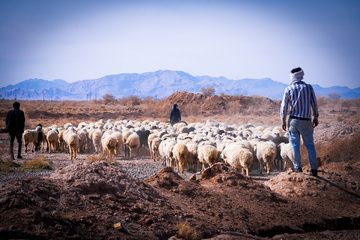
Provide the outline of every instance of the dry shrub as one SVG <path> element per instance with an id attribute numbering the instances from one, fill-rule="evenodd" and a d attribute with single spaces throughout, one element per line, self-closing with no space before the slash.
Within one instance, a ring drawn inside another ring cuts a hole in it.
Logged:
<path id="1" fill-rule="evenodd" d="M 5 154 L 8 152 L 4 150 L 1 150 L 0 153 L 0 176 L 2 172 L 3 173 L 6 173 L 4 174 L 11 172 L 15 172 L 15 167 L 20 167 L 20 164 L 14 162 L 14 160 L 9 156 L 11 155 Z"/>
<path id="2" fill-rule="evenodd" d="M 188 222 L 181 222 L 177 225 L 178 229 L 178 233 L 179 237 L 180 237 L 186 240 L 196 240 L 200 239 L 200 238 L 196 230 L 190 226 Z"/>
<path id="3" fill-rule="evenodd" d="M 328 105 L 330 101 L 328 100 L 330 99 L 323 97 L 325 96 L 319 96 L 321 97 L 317 97 L 317 102 L 318 108 L 322 108 Z"/>
<path id="4" fill-rule="evenodd" d="M 168 118 L 164 121 L 168 121 L 169 119 L 171 108 L 169 110 L 169 107 L 165 104 L 161 104 L 161 102 L 160 100 L 156 100 L 152 106 L 149 106 L 149 108 L 147 111 L 152 113 L 151 116 L 155 118 Z M 182 110 L 182 114 L 183 116 L 183 112 Z M 146 112 L 145 110 L 144 112 Z"/>
<path id="5" fill-rule="evenodd" d="M 96 105 L 104 104 L 103 103 L 103 101 L 98 99 L 95 99 L 91 101 Z"/>
<path id="6" fill-rule="evenodd" d="M 133 106 L 140 105 L 142 101 L 141 102 L 141 98 L 135 95 L 131 95 L 131 96 L 119 99 L 118 102 L 121 105 L 130 107 Z"/>
<path id="7" fill-rule="evenodd" d="M 46 156 L 42 155 L 38 154 L 40 155 L 35 155 L 34 159 L 25 162 L 24 168 L 37 169 L 49 170 L 52 169 L 52 168 L 49 163 Z"/>
<path id="8" fill-rule="evenodd" d="M 353 162 L 360 161 L 360 148 L 357 146 L 360 146 L 360 133 L 356 133 L 355 135 L 343 138 L 336 138 L 328 142 L 323 142 L 316 144 L 316 149 L 318 157 L 322 158 L 328 155 L 331 161 L 336 162 L 344 161 L 347 162 Z"/>
<path id="9" fill-rule="evenodd" d="M 214 94 L 215 93 L 215 89 L 214 86 L 205 86 L 207 87 L 202 87 L 200 91 L 201 91 L 202 94 L 206 96 L 210 96 Z"/>
<path id="10" fill-rule="evenodd" d="M 143 99 L 142 103 L 142 107 L 143 113 L 147 116 L 153 116 L 155 111 L 155 107 L 157 104 L 158 100 L 155 100 L 151 97 L 145 97 L 147 98 Z"/>
<path id="11" fill-rule="evenodd" d="M 0 161 L 0 173 L 7 173 L 11 172 L 11 163 L 13 162 L 8 161 L 6 162 Z M 9 159 L 13 160 L 10 158 L 9 158 Z"/>
<path id="12" fill-rule="evenodd" d="M 0 176 L 2 172 L 3 173 L 5 174 L 20 171 L 15 169 L 21 166 L 21 165 L 17 163 L 15 163 L 10 157 L 9 160 L 6 162 L 4 162 L 0 160 Z"/>
<path id="13" fill-rule="evenodd" d="M 106 154 L 106 152 L 101 152 L 100 154 L 94 155 L 89 155 L 86 159 L 85 161 L 88 162 L 106 161 L 108 161 Z"/>

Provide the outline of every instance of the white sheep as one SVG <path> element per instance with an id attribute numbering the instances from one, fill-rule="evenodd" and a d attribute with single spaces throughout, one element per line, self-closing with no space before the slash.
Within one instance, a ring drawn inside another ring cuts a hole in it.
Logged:
<path id="1" fill-rule="evenodd" d="M 125 145 L 129 148 L 130 152 L 130 158 L 136 156 L 138 148 L 140 147 L 140 140 L 139 135 L 135 132 L 128 137 L 125 143 Z"/>
<path id="2" fill-rule="evenodd" d="M 46 137 L 48 143 L 49 153 L 51 153 L 51 149 L 52 149 L 54 153 L 57 148 L 59 139 L 58 132 L 56 130 L 52 129 L 48 131 Z"/>
<path id="3" fill-rule="evenodd" d="M 123 144 L 123 138 L 121 133 L 117 131 L 116 131 L 112 133 L 113 134 L 111 135 L 115 137 L 117 142 L 116 143 L 115 149 L 114 151 L 115 155 L 118 155 L 120 151 L 121 147 Z"/>
<path id="4" fill-rule="evenodd" d="M 27 148 L 29 143 L 31 143 L 33 144 L 33 148 L 34 150 L 35 149 L 36 143 L 38 140 L 40 132 L 41 134 L 42 128 L 41 126 L 38 126 L 34 129 L 28 129 L 24 131 L 23 136 L 24 143 L 25 147 L 25 152 L 27 152 L 28 148 Z"/>
<path id="5" fill-rule="evenodd" d="M 117 144 L 117 140 L 115 136 L 110 132 L 105 132 L 102 136 L 101 140 L 103 151 L 105 151 L 107 155 L 108 158 L 111 159 L 115 153 L 115 149 Z"/>
<path id="6" fill-rule="evenodd" d="M 187 142 L 186 145 L 188 149 L 189 153 L 189 169 L 194 171 L 196 170 L 199 163 L 198 156 L 198 145 L 196 143 L 192 142 Z"/>
<path id="7" fill-rule="evenodd" d="M 173 149 L 177 142 L 173 139 L 166 139 L 160 144 L 159 149 L 161 145 L 161 150 L 160 155 L 162 152 L 162 155 L 165 161 L 166 166 L 174 167 L 174 162 L 175 162 L 173 154 Z"/>
<path id="8" fill-rule="evenodd" d="M 178 166 L 177 171 L 183 173 L 186 164 L 189 164 L 190 160 L 190 155 L 188 149 L 186 145 L 182 143 L 178 143 L 174 146 L 173 151 L 173 153 L 175 162 Z"/>
<path id="9" fill-rule="evenodd" d="M 251 165 L 253 161 L 253 156 L 252 152 L 248 149 L 241 147 L 241 145 L 235 144 L 230 144 L 222 151 L 221 155 L 222 159 L 232 167 L 236 169 L 240 169 L 242 170 L 242 174 L 244 174 L 244 168 L 246 172 L 247 177 L 248 175 L 249 177 L 249 172 Z"/>
<path id="10" fill-rule="evenodd" d="M 153 139 L 151 145 L 151 150 L 153 155 L 153 159 L 156 160 L 160 159 L 160 155 L 159 148 L 162 141 L 160 138 L 157 137 Z"/>
<path id="11" fill-rule="evenodd" d="M 288 167 L 288 166 L 292 168 L 292 169 L 294 168 L 293 164 L 294 160 L 293 152 L 292 150 L 291 143 L 280 143 L 278 146 L 279 149 L 280 147 L 280 155 L 283 160 L 283 168 L 285 171 Z"/>
<path id="12" fill-rule="evenodd" d="M 64 142 L 68 145 L 69 149 L 70 156 L 70 160 L 75 159 L 76 159 L 78 150 L 79 148 L 79 139 L 78 135 L 73 131 L 71 130 L 67 130 L 64 132 L 63 139 L 64 137 Z"/>
<path id="13" fill-rule="evenodd" d="M 208 165 L 211 167 L 218 159 L 218 152 L 216 148 L 214 146 L 210 145 L 203 145 L 198 147 L 198 158 L 200 163 L 202 163 L 202 170 L 204 170 L 206 165 Z"/>
<path id="14" fill-rule="evenodd" d="M 86 130 L 84 129 L 79 129 L 77 132 L 77 134 L 79 138 L 79 150 L 82 154 L 85 150 L 85 148 L 88 142 L 88 135 Z"/>
<path id="15" fill-rule="evenodd" d="M 125 157 L 130 156 L 130 150 L 126 144 L 125 144 L 128 138 L 133 132 L 126 128 L 126 129 L 123 130 L 122 134 L 123 138 L 124 148 Z"/>
<path id="16" fill-rule="evenodd" d="M 95 149 L 96 154 L 97 153 L 102 151 L 102 145 L 101 141 L 102 135 L 102 131 L 101 131 L 97 129 L 97 130 L 94 131 L 92 135 L 92 142 Z"/>
<path id="17" fill-rule="evenodd" d="M 58 144 L 60 151 L 62 151 L 66 150 L 66 146 L 65 146 L 66 144 L 63 137 L 64 133 L 64 131 L 66 130 L 62 129 L 57 130 L 59 131 L 58 136 Z"/>
<path id="18" fill-rule="evenodd" d="M 273 163 L 276 156 L 276 147 L 275 143 L 271 141 L 266 141 L 268 142 L 261 142 L 257 143 L 256 150 L 256 155 L 259 162 L 260 168 L 260 174 L 262 174 L 262 170 L 264 163 L 266 166 L 268 176 L 270 173 L 271 167 Z"/>
<path id="19" fill-rule="evenodd" d="M 157 137 L 157 135 L 153 133 L 149 135 L 148 138 L 148 146 L 150 151 L 150 155 L 153 160 L 154 158 L 154 153 L 152 149 L 152 143 L 153 139 Z"/>

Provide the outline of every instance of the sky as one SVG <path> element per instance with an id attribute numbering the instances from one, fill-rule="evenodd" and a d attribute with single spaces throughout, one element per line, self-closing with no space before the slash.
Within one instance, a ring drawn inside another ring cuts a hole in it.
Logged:
<path id="1" fill-rule="evenodd" d="M 258 79 L 269 78 L 279 82 L 290 83 L 290 70 L 296 67 L 302 67 L 305 73 L 304 80 L 311 84 L 318 84 L 323 87 L 337 86 L 360 87 L 360 76 L 357 72 L 360 62 L 360 0 L 303 0 L 299 1 L 283 0 L 167 0 L 160 1 L 144 0 L 63 0 L 59 1 L 41 0 L 0 0 L 0 87 L 34 78 L 49 80 L 62 79 L 68 82 L 99 78 L 108 75 L 124 73 L 136 73 L 153 72 L 159 70 L 172 70 L 183 71 L 195 76 L 225 77 L 234 80 L 248 78 Z"/>

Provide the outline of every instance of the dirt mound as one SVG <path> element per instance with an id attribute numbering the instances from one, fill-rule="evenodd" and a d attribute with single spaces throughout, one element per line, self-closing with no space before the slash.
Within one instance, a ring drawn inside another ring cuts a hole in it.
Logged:
<path id="1" fill-rule="evenodd" d="M 280 174 L 265 185 L 257 182 L 222 163 L 218 163 L 204 171 L 198 180 L 195 176 L 186 181 L 170 168 L 164 168 L 156 174 L 144 180 L 131 177 L 117 167 L 105 162 L 84 163 L 78 162 L 58 169 L 48 177 L 42 178 L 33 177 L 20 180 L 13 180 L 0 184 L 1 193 L 0 204 L 0 238 L 76 239 L 167 239 L 177 234 L 179 222 L 187 222 L 200 238 L 209 238 L 220 234 L 233 237 L 231 239 L 272 237 L 278 234 L 301 233 L 324 230 L 359 229 L 360 225 L 359 188 L 358 182 L 359 164 L 350 165 L 333 163 L 322 166 L 319 179 L 305 174 L 295 174 L 288 172 Z"/>
<path id="2" fill-rule="evenodd" d="M 129 234 L 134 239 L 156 238 L 157 231 L 149 227 L 157 216 L 156 210 L 163 206 L 163 201 L 154 189 L 137 179 L 132 178 L 115 167 L 105 162 L 95 163 L 76 163 L 55 171 L 49 178 L 28 178 L 24 180 L 14 180 L 7 183 L 1 183 L 0 187 L 3 194 L 0 201 L 1 221 L 0 231 L 3 238 L 36 238 L 41 239 L 66 238 L 90 239 L 102 237 L 106 239 L 119 238 L 126 239 Z M 114 227 L 115 223 L 120 223 L 123 227 Z M 158 231 L 168 231 L 159 226 Z"/>
<path id="3" fill-rule="evenodd" d="M 308 207 L 328 215 L 329 218 L 341 218 L 345 216 L 359 218 L 360 214 L 360 175 L 359 168 L 360 164 L 358 163 L 352 165 L 348 163 L 340 162 L 336 163 L 331 163 L 320 167 L 318 177 L 313 177 L 308 174 L 309 169 L 308 165 L 305 169 L 304 173 L 293 173 L 291 170 L 281 173 L 269 181 L 264 183 L 273 191 L 280 194 L 289 199 L 292 199 L 300 201 Z M 328 212 L 330 208 L 332 212 Z"/>
<path id="4" fill-rule="evenodd" d="M 167 98 L 162 101 L 168 105 L 177 103 L 181 109 L 186 109 L 190 105 L 198 107 L 200 112 L 210 112 L 216 114 L 228 110 L 229 106 L 229 103 L 237 105 L 237 111 L 243 112 L 247 110 L 250 105 L 255 108 L 260 109 L 265 106 L 272 109 L 279 108 L 279 102 L 272 100 L 268 98 L 262 97 L 237 96 L 223 95 L 212 95 L 208 96 L 198 93 L 198 94 L 186 92 L 176 92 Z"/>
<path id="5" fill-rule="evenodd" d="M 165 198 L 172 207 L 181 211 L 173 213 L 181 217 L 177 221 L 185 220 L 195 227 L 202 237 L 210 237 L 215 234 L 226 232 L 235 232 L 244 234 L 248 237 L 254 236 L 269 237 L 285 232 L 289 233 L 304 232 L 308 222 L 315 222 L 322 217 L 319 212 L 315 213 L 308 210 L 305 206 L 274 192 L 268 187 L 254 181 L 250 178 L 242 175 L 235 170 L 221 163 L 217 163 L 203 172 L 200 179 L 186 181 L 181 179 L 170 169 L 166 169 L 144 181 L 153 186 L 159 194 Z"/>

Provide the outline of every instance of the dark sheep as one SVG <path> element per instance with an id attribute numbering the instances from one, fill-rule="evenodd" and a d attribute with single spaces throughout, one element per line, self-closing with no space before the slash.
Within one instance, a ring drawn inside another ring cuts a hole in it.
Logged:
<path id="1" fill-rule="evenodd" d="M 150 131 L 148 130 L 140 130 L 135 132 L 139 135 L 140 142 L 140 146 L 138 147 L 145 146 L 148 148 L 148 138 L 150 134 Z"/>

